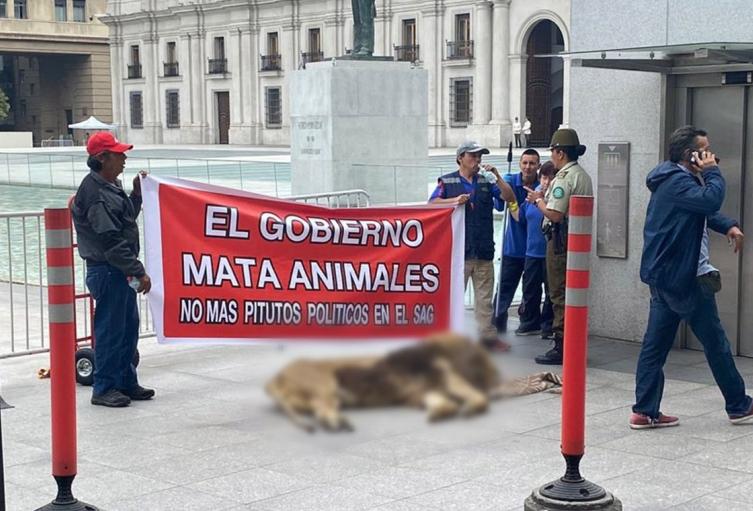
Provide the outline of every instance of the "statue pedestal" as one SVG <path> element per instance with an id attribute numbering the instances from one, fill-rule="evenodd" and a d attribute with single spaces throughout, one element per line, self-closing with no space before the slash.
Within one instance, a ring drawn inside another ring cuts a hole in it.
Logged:
<path id="1" fill-rule="evenodd" d="M 386 204 L 427 201 L 429 178 L 425 165 L 428 154 L 428 76 L 425 70 L 413 68 L 409 62 L 354 60 L 336 60 L 307 64 L 306 69 L 293 72 L 290 81 L 292 191 L 294 195 L 364 188 L 370 195 L 372 204 Z"/>

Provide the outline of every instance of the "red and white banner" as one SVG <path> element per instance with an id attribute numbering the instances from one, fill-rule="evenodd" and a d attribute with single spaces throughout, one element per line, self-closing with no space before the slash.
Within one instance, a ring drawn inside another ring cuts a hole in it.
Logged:
<path id="1" fill-rule="evenodd" d="M 462 330 L 463 313 L 464 209 L 433 206 L 335 209 L 283 200 L 196 182 L 150 175 L 142 179 L 146 265 L 153 284 L 148 297 L 159 342 L 237 342 L 309 339 L 338 341 L 347 339 L 416 338 L 441 330 Z"/>

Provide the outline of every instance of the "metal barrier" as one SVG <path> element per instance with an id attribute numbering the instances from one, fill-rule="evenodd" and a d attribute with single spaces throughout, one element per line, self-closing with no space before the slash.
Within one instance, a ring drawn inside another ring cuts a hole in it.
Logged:
<path id="1" fill-rule="evenodd" d="M 287 200 L 294 200 L 294 201 L 325 206 L 333 208 L 348 207 L 368 207 L 370 204 L 370 195 L 364 190 L 355 189 L 353 190 L 347 190 L 336 192 L 330 192 L 284 197 Z"/>
<path id="2" fill-rule="evenodd" d="M 47 271 L 44 256 L 46 248 L 44 233 L 44 212 L 27 212 L 0 213 L 0 287 L 7 288 L 8 292 L 0 294 L 0 330 L 6 334 L 0 337 L 0 358 L 43 352 L 49 350 L 49 326 L 46 320 L 47 303 Z M 82 260 L 74 253 L 75 314 L 77 319 L 76 336 L 78 343 L 91 340 L 93 306 L 85 282 L 85 268 Z M 363 190 L 346 190 L 336 192 L 291 196 L 284 199 L 331 207 L 368 207 L 370 203 L 369 194 Z M 144 295 L 138 294 L 138 302 L 140 317 L 140 337 L 154 336 L 152 318 Z M 139 217 L 142 248 L 144 247 L 142 216 Z"/>

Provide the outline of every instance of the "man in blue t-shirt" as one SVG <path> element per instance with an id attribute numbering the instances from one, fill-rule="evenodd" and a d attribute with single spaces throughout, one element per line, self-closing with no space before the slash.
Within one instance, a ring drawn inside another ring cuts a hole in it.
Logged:
<path id="1" fill-rule="evenodd" d="M 527 244 L 523 277 L 523 303 L 519 311 L 520 325 L 516 333 L 521 332 L 533 335 L 541 330 L 541 336 L 544 340 L 553 338 L 552 326 L 553 320 L 553 310 L 549 295 L 546 274 L 546 249 L 547 241 L 542 230 L 543 214 L 537 206 L 524 201 L 520 206 L 521 210 L 520 217 L 525 219 L 527 230 Z M 539 170 L 539 180 L 541 185 L 535 190 L 545 192 L 557 171 L 552 161 L 546 161 Z M 545 292 L 545 298 L 543 306 L 541 306 L 542 286 Z"/>
<path id="2" fill-rule="evenodd" d="M 509 219 L 503 241 L 503 249 L 499 280 L 494 307 L 494 324 L 498 332 L 507 332 L 508 311 L 524 271 L 527 243 L 527 228 L 525 219 L 521 214 L 519 223 Z M 539 184 L 537 178 L 537 172 L 540 166 L 540 155 L 536 150 L 528 148 L 522 153 L 519 164 L 521 172 L 516 174 L 505 174 L 504 179 L 511 187 L 518 204 L 524 204 L 527 194 L 525 187 L 536 188 Z M 524 335 L 529 335 L 540 332 L 540 328 L 533 332 L 518 329 L 515 334 Z M 532 307 L 535 305 L 523 302 L 521 308 Z"/>

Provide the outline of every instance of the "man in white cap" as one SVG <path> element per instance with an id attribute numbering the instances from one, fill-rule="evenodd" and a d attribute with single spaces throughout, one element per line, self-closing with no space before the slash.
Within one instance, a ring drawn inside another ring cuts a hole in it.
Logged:
<path id="1" fill-rule="evenodd" d="M 496 328 L 492 323 L 492 297 L 494 285 L 494 275 L 493 260 L 495 252 L 493 230 L 493 207 L 502 210 L 506 201 L 512 201 L 517 206 L 512 189 L 500 176 L 496 168 L 489 165 L 481 165 L 482 155 L 489 154 L 489 150 L 475 142 L 469 141 L 462 144 L 456 149 L 456 159 L 458 170 L 440 177 L 437 186 L 429 199 L 431 203 L 465 205 L 465 260 L 464 275 L 466 286 L 469 279 L 473 282 L 475 301 L 475 317 L 482 344 L 489 350 L 508 351 L 510 346 L 498 339 Z"/>

